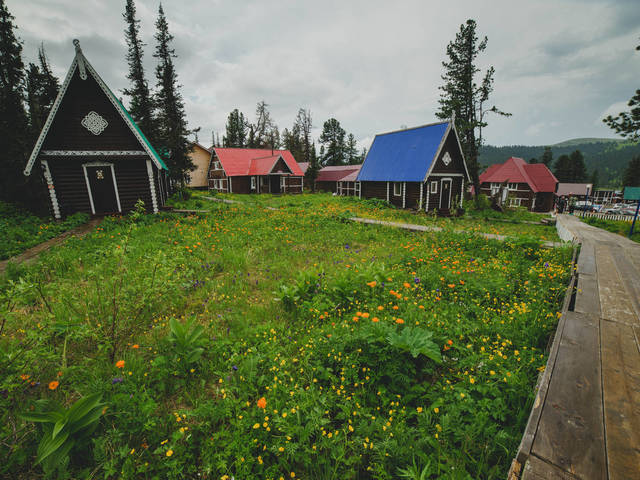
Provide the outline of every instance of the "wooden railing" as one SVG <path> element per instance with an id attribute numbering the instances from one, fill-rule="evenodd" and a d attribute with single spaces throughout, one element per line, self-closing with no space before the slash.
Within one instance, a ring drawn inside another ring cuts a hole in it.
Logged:
<path id="1" fill-rule="evenodd" d="M 631 222 L 634 217 L 633 215 L 611 214 L 583 211 L 575 209 L 573 213 L 575 216 L 582 217 L 593 217 L 606 220 L 624 221 Z"/>

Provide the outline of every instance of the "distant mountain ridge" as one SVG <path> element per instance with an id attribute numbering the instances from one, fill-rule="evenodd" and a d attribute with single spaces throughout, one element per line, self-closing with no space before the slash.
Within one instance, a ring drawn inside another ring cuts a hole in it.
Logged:
<path id="1" fill-rule="evenodd" d="M 555 163 L 559 156 L 564 154 L 568 155 L 576 150 L 580 150 L 584 156 L 587 169 L 589 176 L 597 167 L 599 176 L 599 186 L 620 187 L 622 175 L 632 157 L 640 154 L 640 143 L 632 143 L 625 140 L 608 138 L 578 138 L 564 141 L 554 145 L 550 145 Z M 489 145 L 483 145 L 480 150 L 479 162 L 482 169 L 493 164 L 502 163 L 510 157 L 519 157 L 525 159 L 528 163 L 532 158 L 541 159 L 545 146 L 533 146 L 517 145 L 497 147 Z M 550 170 L 554 170 L 553 165 Z"/>

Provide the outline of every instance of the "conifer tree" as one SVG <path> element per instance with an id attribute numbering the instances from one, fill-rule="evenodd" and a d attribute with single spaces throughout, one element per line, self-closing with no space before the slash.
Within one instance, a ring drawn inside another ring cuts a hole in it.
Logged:
<path id="1" fill-rule="evenodd" d="M 256 108 L 256 122 L 250 126 L 248 146 L 250 148 L 277 148 L 280 142 L 278 129 L 277 127 L 271 118 L 267 103 L 263 100 L 258 102 Z"/>
<path id="2" fill-rule="evenodd" d="M 347 141 L 345 147 L 345 151 L 346 163 L 351 165 L 358 164 L 360 159 L 357 148 L 357 143 L 353 134 L 351 133 L 347 136 Z"/>
<path id="3" fill-rule="evenodd" d="M 634 187 L 640 187 L 640 156 L 635 156 L 629 161 L 628 165 L 623 174 L 622 181 L 622 186 L 625 187 L 629 186 Z"/>
<path id="4" fill-rule="evenodd" d="M 318 175 L 318 171 L 320 170 L 320 166 L 316 152 L 315 143 L 312 143 L 309 152 L 309 158 L 308 160 L 309 164 L 306 172 L 304 178 L 305 183 L 310 186 L 312 192 L 316 191 L 315 181 Z"/>
<path id="5" fill-rule="evenodd" d="M 595 192 L 598 187 L 600 182 L 599 177 L 599 171 L 596 167 L 592 173 L 590 177 L 589 183 L 593 184 L 592 185 L 591 192 L 589 193 L 593 194 L 593 192 Z"/>
<path id="6" fill-rule="evenodd" d="M 147 138 L 153 143 L 156 139 L 157 131 L 153 113 L 153 100 L 146 80 L 142 61 L 144 44 L 140 38 L 140 20 L 136 19 L 136 9 L 134 0 L 127 0 L 123 16 L 126 22 L 125 37 L 128 49 L 126 57 L 129 68 L 128 78 L 131 82 L 130 88 L 124 89 L 123 93 L 130 97 L 129 113 Z"/>
<path id="7" fill-rule="evenodd" d="M 571 161 L 568 155 L 562 155 L 558 157 L 555 163 L 554 170 L 554 174 L 558 181 L 562 183 L 566 183 L 571 182 L 572 170 Z"/>
<path id="8" fill-rule="evenodd" d="M 541 163 L 545 164 L 550 169 L 553 162 L 553 154 L 551 148 L 552 147 L 546 146 L 544 149 L 541 159 Z"/>
<path id="9" fill-rule="evenodd" d="M 0 0 L 0 199 L 9 201 L 28 200 L 29 194 L 25 188 L 26 178 L 22 173 L 26 163 L 27 152 L 29 148 L 27 115 L 24 106 L 24 65 L 21 57 L 22 46 L 15 32 L 16 27 L 13 22 L 14 18 L 9 12 L 4 0 Z"/>
<path id="10" fill-rule="evenodd" d="M 319 138 L 319 142 L 322 144 L 324 155 L 321 155 L 321 161 L 323 166 L 328 166 L 345 165 L 345 138 L 346 132 L 341 126 L 338 120 L 331 118 L 324 123 L 322 132 Z"/>
<path id="11" fill-rule="evenodd" d="M 234 147 L 243 148 L 246 146 L 247 136 L 247 123 L 243 114 L 238 109 L 234 109 L 228 116 L 226 127 L 226 134 L 223 138 L 224 147 Z"/>
<path id="12" fill-rule="evenodd" d="M 622 136 L 634 141 L 640 140 L 640 89 L 638 89 L 633 97 L 629 100 L 628 105 L 630 108 L 629 112 L 621 112 L 615 117 L 609 115 L 602 121 L 605 123 L 612 129 Z M 640 51 L 640 45 L 637 45 L 636 50 Z"/>
<path id="13" fill-rule="evenodd" d="M 59 88 L 59 81 L 53 74 L 49 65 L 43 45 L 38 49 L 39 66 L 30 62 L 27 72 L 26 84 L 27 102 L 29 110 L 29 139 L 31 145 L 35 143 L 41 131 L 58 94 Z"/>
<path id="14" fill-rule="evenodd" d="M 511 114 L 500 111 L 495 105 L 488 109 L 483 108 L 493 90 L 494 74 L 495 70 L 491 65 L 485 73 L 480 84 L 476 83 L 475 77 L 480 71 L 476 64 L 476 57 L 485 50 L 488 40 L 486 36 L 480 40 L 476 33 L 476 22 L 470 18 L 466 23 L 461 25 L 454 41 L 449 43 L 446 50 L 449 61 L 442 62 L 445 72 L 442 77 L 445 83 L 441 86 L 440 109 L 436 115 L 439 119 L 450 119 L 455 113 L 455 125 L 460 138 L 467 166 L 473 182 L 475 192 L 479 192 L 479 175 L 478 152 L 482 142 L 481 129 L 486 126 L 485 115 L 490 112 L 507 116 Z"/>
<path id="15" fill-rule="evenodd" d="M 178 88 L 177 75 L 172 59 L 176 57 L 174 49 L 170 45 L 174 37 L 169 32 L 168 24 L 162 6 L 160 4 L 156 24 L 156 33 L 155 38 L 157 42 L 154 57 L 158 59 L 156 70 L 157 85 L 156 102 L 158 114 L 158 136 L 161 153 L 165 156 L 168 165 L 170 177 L 183 186 L 189 179 L 189 172 L 196 169 L 189 155 L 191 148 L 188 138 L 189 132 L 186 121 L 183 100 Z"/>
<path id="16" fill-rule="evenodd" d="M 569 157 L 570 161 L 571 174 L 569 182 L 576 183 L 581 183 L 586 181 L 587 177 L 587 173 L 583 155 L 579 150 L 575 150 L 577 151 L 572 152 Z"/>

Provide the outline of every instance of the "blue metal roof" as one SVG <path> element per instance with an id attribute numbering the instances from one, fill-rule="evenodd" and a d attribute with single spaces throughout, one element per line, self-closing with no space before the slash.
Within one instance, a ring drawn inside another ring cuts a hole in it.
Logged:
<path id="1" fill-rule="evenodd" d="M 419 182 L 423 181 L 434 160 L 444 136 L 449 126 L 449 121 L 390 133 L 376 135 L 358 176 L 357 181 L 404 181 Z"/>

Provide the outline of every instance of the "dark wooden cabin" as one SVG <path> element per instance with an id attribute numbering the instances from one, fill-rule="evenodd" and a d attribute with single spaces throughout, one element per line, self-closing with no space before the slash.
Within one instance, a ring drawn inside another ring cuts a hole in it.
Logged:
<path id="1" fill-rule="evenodd" d="M 360 196 L 366 198 L 380 198 L 400 208 L 409 208 L 428 211 L 435 211 L 443 215 L 449 215 L 452 209 L 462 205 L 466 183 L 471 181 L 456 131 L 452 120 L 413 128 L 376 135 L 358 175 L 357 180 L 361 186 Z"/>
<path id="2" fill-rule="evenodd" d="M 342 165 L 338 166 L 326 166 L 319 170 L 315 182 L 316 190 L 319 191 L 331 192 L 341 196 L 360 196 L 360 183 L 356 181 L 361 165 Z"/>
<path id="3" fill-rule="evenodd" d="M 304 175 L 290 151 L 284 150 L 233 148 L 213 148 L 209 169 L 209 190 L 221 193 L 302 193 L 304 185 Z"/>
<path id="4" fill-rule="evenodd" d="M 96 215 L 129 212 L 139 199 L 145 202 L 146 211 L 156 213 L 164 204 L 168 195 L 169 184 L 167 174 L 167 167 L 123 106 L 104 82 L 83 54 L 78 41 L 74 40 L 76 54 L 63 84 L 32 152 L 24 172 L 28 176 L 37 162 L 41 167 L 49 193 L 50 205 L 53 216 L 58 219 L 76 212 L 84 212 Z"/>

